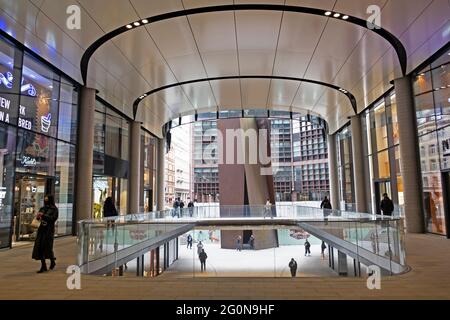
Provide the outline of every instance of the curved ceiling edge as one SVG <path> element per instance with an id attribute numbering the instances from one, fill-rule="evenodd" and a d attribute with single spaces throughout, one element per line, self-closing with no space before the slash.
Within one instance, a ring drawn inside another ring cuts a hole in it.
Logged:
<path id="1" fill-rule="evenodd" d="M 345 95 L 349 99 L 353 109 L 354 113 L 357 114 L 357 105 L 355 97 L 349 91 L 339 87 L 332 84 L 310 79 L 290 77 L 280 76 L 256 75 L 242 75 L 240 76 L 231 76 L 215 77 L 203 78 L 197 79 L 174 83 L 159 87 L 149 91 L 145 93 L 136 99 L 133 103 L 133 117 L 135 120 L 137 114 L 140 102 L 147 97 L 151 95 L 160 91 L 168 89 L 174 87 L 189 84 L 201 82 L 222 80 L 239 79 L 269 79 L 284 80 L 311 83 L 324 86 L 336 90 Z"/>
<path id="2" fill-rule="evenodd" d="M 400 40 L 388 31 L 378 26 L 374 26 L 368 27 L 368 22 L 363 19 L 341 13 L 336 17 L 333 15 L 339 13 L 337 12 L 314 8 L 297 6 L 269 4 L 235 4 L 231 5 L 224 5 L 195 8 L 171 12 L 166 13 L 142 19 L 120 27 L 104 35 L 98 39 L 87 48 L 82 57 L 80 64 L 81 73 L 84 85 L 86 84 L 88 69 L 90 59 L 97 49 L 105 43 L 115 37 L 121 34 L 139 27 L 156 22 L 166 20 L 183 16 L 204 13 L 227 11 L 254 10 L 276 11 L 295 12 L 322 16 L 326 16 L 330 18 L 357 25 L 376 33 L 389 42 L 395 50 L 398 58 L 403 75 L 406 75 L 407 61 L 407 57 L 406 50 Z M 347 17 L 344 21 L 343 17 Z"/>

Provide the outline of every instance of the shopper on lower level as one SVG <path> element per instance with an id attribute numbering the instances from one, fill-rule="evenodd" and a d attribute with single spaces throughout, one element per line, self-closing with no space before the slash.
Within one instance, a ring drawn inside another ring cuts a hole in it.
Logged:
<path id="1" fill-rule="evenodd" d="M 191 235 L 189 234 L 187 237 L 187 248 L 192 249 L 193 240 Z"/>
<path id="2" fill-rule="evenodd" d="M 236 249 L 237 251 L 241 251 L 242 249 L 242 237 L 239 235 L 236 239 Z"/>
<path id="3" fill-rule="evenodd" d="M 249 243 L 250 247 L 253 251 L 254 250 L 254 246 L 255 238 L 253 234 L 250 236 Z"/>
<path id="4" fill-rule="evenodd" d="M 202 251 L 204 246 L 203 245 L 201 241 L 199 241 L 199 243 L 197 245 L 197 252 L 199 256 Z"/>
<path id="5" fill-rule="evenodd" d="M 199 259 L 201 264 L 201 272 L 206 271 L 206 263 L 207 255 L 204 249 L 203 248 L 199 255 Z"/>
<path id="6" fill-rule="evenodd" d="M 321 249 L 321 253 L 322 259 L 325 259 L 325 251 L 327 247 L 324 241 L 322 239 Z"/>
<path id="7" fill-rule="evenodd" d="M 288 265 L 290 269 L 291 275 L 292 277 L 296 277 L 297 267 L 297 262 L 293 259 L 295 258 L 292 258 Z"/>
<path id="8" fill-rule="evenodd" d="M 304 244 L 305 248 L 305 256 L 309 255 L 310 257 L 311 253 L 310 248 L 311 245 L 307 239 L 306 239 Z"/>
<path id="9" fill-rule="evenodd" d="M 41 267 L 38 273 L 42 273 L 47 271 L 46 259 L 50 259 L 51 263 L 50 266 L 50 270 L 54 269 L 56 265 L 55 261 L 56 259 L 53 251 L 53 247 L 55 228 L 55 224 L 58 218 L 58 210 L 55 204 L 54 195 L 46 195 L 44 198 L 44 206 L 39 211 L 36 217 L 40 222 L 32 254 L 33 259 L 41 261 Z"/>

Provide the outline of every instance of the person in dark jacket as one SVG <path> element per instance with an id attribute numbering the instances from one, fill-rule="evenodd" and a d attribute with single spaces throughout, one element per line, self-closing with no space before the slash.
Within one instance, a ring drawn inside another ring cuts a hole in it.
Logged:
<path id="1" fill-rule="evenodd" d="M 114 204 L 112 197 L 107 197 L 105 200 L 103 207 L 103 217 L 109 217 L 118 216 L 118 212 Z"/>
<path id="2" fill-rule="evenodd" d="M 383 199 L 381 202 L 380 207 L 381 211 L 382 209 L 383 215 L 390 216 L 391 216 L 393 211 L 394 211 L 394 205 L 392 200 L 388 197 L 387 193 L 384 193 L 383 195 Z"/>
<path id="3" fill-rule="evenodd" d="M 327 247 L 324 241 L 322 239 L 321 249 L 321 253 L 322 259 L 325 259 L 325 251 Z"/>
<path id="4" fill-rule="evenodd" d="M 41 267 L 38 273 L 42 273 L 47 271 L 46 259 L 50 259 L 51 263 L 50 266 L 50 270 L 54 269 L 56 265 L 55 261 L 56 259 L 53 251 L 53 247 L 55 228 L 55 224 L 58 218 L 58 212 L 53 195 L 46 195 L 44 198 L 44 206 L 39 211 L 36 217 L 41 223 L 38 229 L 36 238 L 32 254 L 33 259 L 41 261 Z"/>
<path id="5" fill-rule="evenodd" d="M 321 203 L 320 208 L 323 209 L 332 209 L 332 206 L 330 201 L 327 197 L 326 195 Z"/>
<path id="6" fill-rule="evenodd" d="M 181 216 L 183 215 L 183 210 L 185 205 L 184 201 L 179 198 L 179 204 L 180 208 Z"/>
<path id="7" fill-rule="evenodd" d="M 292 278 L 293 277 L 297 276 L 296 275 L 297 269 L 297 262 L 293 259 L 295 258 L 292 258 L 288 266 L 289 266 Z"/>
<path id="8" fill-rule="evenodd" d="M 304 244 L 305 248 L 305 255 L 306 257 L 308 253 L 309 257 L 311 254 L 310 250 L 310 246 L 311 246 L 308 240 L 306 239 Z"/>
<path id="9" fill-rule="evenodd" d="M 189 234 L 187 237 L 187 248 L 192 249 L 193 239 L 191 235 Z"/>
<path id="10" fill-rule="evenodd" d="M 204 249 L 203 248 L 200 254 L 199 253 L 199 257 L 201 264 L 201 272 L 206 271 L 206 263 L 207 255 Z"/>
<path id="11" fill-rule="evenodd" d="M 188 203 L 187 208 L 188 206 L 190 218 L 191 217 L 193 216 L 194 208 L 194 203 L 191 199 Z"/>

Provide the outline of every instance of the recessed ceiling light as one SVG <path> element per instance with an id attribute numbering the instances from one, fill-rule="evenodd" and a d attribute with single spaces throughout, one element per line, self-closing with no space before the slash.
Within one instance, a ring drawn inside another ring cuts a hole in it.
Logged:
<path id="1" fill-rule="evenodd" d="M 433 89 L 436 91 L 441 90 L 438 88 Z"/>
<path id="2" fill-rule="evenodd" d="M 342 18 L 342 19 L 346 20 L 350 17 L 348 15 L 344 15 Z"/>
<path id="3" fill-rule="evenodd" d="M 136 21 L 137 22 L 132 23 L 136 26 L 139 26 L 140 24 L 140 23 Z"/>
<path id="4" fill-rule="evenodd" d="M 147 19 L 143 19 L 140 21 L 144 24 L 147 24 L 148 22 L 148 20 Z"/>
<path id="5" fill-rule="evenodd" d="M 340 15 L 340 13 L 335 13 L 333 16 L 333 17 L 338 18 Z"/>
<path id="6" fill-rule="evenodd" d="M 446 87 L 445 86 L 441 86 L 441 89 L 445 89 Z"/>
<path id="7" fill-rule="evenodd" d="M 425 76 L 425 73 L 421 73 L 420 76 Z"/>
<path id="8" fill-rule="evenodd" d="M 333 13 L 330 11 L 326 11 L 325 14 L 327 16 L 331 15 Z"/>
<path id="9" fill-rule="evenodd" d="M 125 26 L 127 27 L 125 28 L 131 29 L 133 26 L 131 24 L 129 24 Z"/>

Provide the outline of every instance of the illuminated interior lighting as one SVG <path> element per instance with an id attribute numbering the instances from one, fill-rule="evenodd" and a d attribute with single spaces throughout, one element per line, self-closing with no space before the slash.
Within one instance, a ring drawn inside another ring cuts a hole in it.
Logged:
<path id="1" fill-rule="evenodd" d="M 131 29 L 133 26 L 131 24 L 129 24 L 125 26 L 127 27 L 125 28 Z"/>
<path id="2" fill-rule="evenodd" d="M 333 17 L 338 18 L 340 15 L 340 13 L 335 13 L 333 16 Z"/>
<path id="3" fill-rule="evenodd" d="M 333 13 L 330 11 L 329 11 L 325 12 L 326 17 L 327 16 L 329 16 Z"/>
<path id="4" fill-rule="evenodd" d="M 137 22 L 132 23 L 136 26 L 139 26 L 140 24 L 140 23 L 136 21 Z"/>
<path id="5" fill-rule="evenodd" d="M 148 22 L 148 20 L 147 19 L 143 19 L 140 21 L 144 24 L 147 24 Z"/>
<path id="6" fill-rule="evenodd" d="M 348 15 L 344 15 L 342 18 L 342 19 L 346 20 L 350 17 Z"/>

